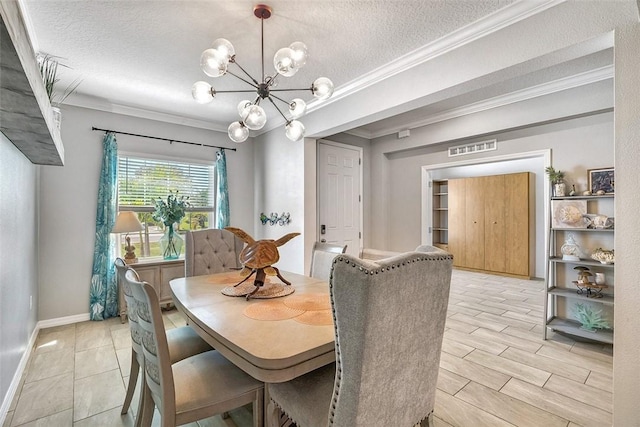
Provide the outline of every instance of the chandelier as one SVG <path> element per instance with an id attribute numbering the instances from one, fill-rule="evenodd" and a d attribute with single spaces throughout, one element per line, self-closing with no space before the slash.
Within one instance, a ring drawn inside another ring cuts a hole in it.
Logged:
<path id="1" fill-rule="evenodd" d="M 308 56 L 306 44 L 294 41 L 289 47 L 279 49 L 274 56 L 273 63 L 276 72 L 272 75 L 265 75 L 264 46 L 264 20 L 271 16 L 272 10 L 268 5 L 260 4 L 254 7 L 254 15 L 261 20 L 261 54 L 262 78 L 260 82 L 253 77 L 237 62 L 234 47 L 228 40 L 221 38 L 215 40 L 211 47 L 202 53 L 200 63 L 205 74 L 214 78 L 229 74 L 248 84 L 254 89 L 217 91 L 208 82 L 198 81 L 192 86 L 192 95 L 196 102 L 204 104 L 211 102 L 218 93 L 256 93 L 255 100 L 242 100 L 236 108 L 241 119 L 230 124 L 228 128 L 228 134 L 231 140 L 237 143 L 245 141 L 249 135 L 249 130 L 261 130 L 267 122 L 266 114 L 260 103 L 265 99 L 272 103 L 285 121 L 286 136 L 294 142 L 304 138 L 305 126 L 297 119 L 306 112 L 306 102 L 298 97 L 288 102 L 273 92 L 297 91 L 310 90 L 315 97 L 322 100 L 330 97 L 334 89 L 333 83 L 327 77 L 320 77 L 313 82 L 310 88 L 275 89 L 279 76 L 290 77 L 305 65 Z M 276 100 L 288 106 L 289 119 L 277 105 Z M 234 64 L 246 77 L 228 70 L 229 64 Z"/>

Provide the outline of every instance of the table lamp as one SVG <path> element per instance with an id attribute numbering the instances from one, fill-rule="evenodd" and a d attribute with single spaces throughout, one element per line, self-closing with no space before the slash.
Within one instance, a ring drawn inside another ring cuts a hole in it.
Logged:
<path id="1" fill-rule="evenodd" d="M 135 212 L 131 211 L 123 211 L 118 214 L 116 221 L 111 233 L 126 233 L 125 240 L 126 240 L 126 244 L 125 248 L 126 252 L 124 259 L 127 264 L 136 263 L 138 260 L 135 253 L 135 247 L 131 245 L 129 234 L 129 232 L 134 232 L 143 230 L 143 226 L 140 222 Z"/>

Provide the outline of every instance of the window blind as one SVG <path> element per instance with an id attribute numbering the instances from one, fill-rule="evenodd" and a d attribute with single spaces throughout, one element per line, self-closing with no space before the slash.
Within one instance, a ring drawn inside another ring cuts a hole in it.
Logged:
<path id="1" fill-rule="evenodd" d="M 153 212 L 155 203 L 158 198 L 166 199 L 170 191 L 189 198 L 191 206 L 186 211 L 214 211 L 214 166 L 174 161 L 151 159 L 129 156 L 120 156 L 118 163 L 118 201 L 120 210 L 129 210 L 141 212 Z"/>

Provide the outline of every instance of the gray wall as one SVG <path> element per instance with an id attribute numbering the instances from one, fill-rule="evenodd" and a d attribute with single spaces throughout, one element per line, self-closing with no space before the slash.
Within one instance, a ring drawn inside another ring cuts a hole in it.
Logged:
<path id="1" fill-rule="evenodd" d="M 424 195 L 421 179 L 421 166 L 437 165 L 520 153 L 550 149 L 554 168 L 566 171 L 566 182 L 570 185 L 575 184 L 577 190 L 584 191 L 587 186 L 587 169 L 613 166 L 613 112 L 541 125 L 515 131 L 503 132 L 468 139 L 469 142 L 496 138 L 499 149 L 481 154 L 448 158 L 447 147 L 451 145 L 461 145 L 461 141 L 414 149 L 400 153 L 388 154 L 380 153 L 374 140 L 373 151 L 378 164 L 383 164 L 385 168 L 371 168 L 372 181 L 384 183 L 384 191 L 372 191 L 372 205 L 387 207 L 386 215 L 369 215 L 374 225 L 371 229 L 371 241 L 376 242 L 375 248 L 396 251 L 406 251 L 414 248 L 421 243 L 422 221 L 421 201 Z M 545 215 L 544 206 L 545 198 L 543 185 L 547 183 L 544 173 L 544 163 L 540 160 L 533 163 L 533 159 L 526 165 L 517 162 L 495 163 L 482 167 L 457 168 L 452 170 L 440 169 L 437 178 L 453 178 L 461 176 L 477 176 L 525 171 L 533 172 L 536 178 L 535 211 L 536 228 L 535 243 L 535 277 L 544 277 L 544 221 Z M 412 138 L 426 138 L 427 128 L 412 130 Z M 387 222 L 380 222 L 383 217 L 387 218 Z"/>
<path id="2" fill-rule="evenodd" d="M 38 243 L 38 183 L 39 167 L 33 164 L 0 132 L 0 401 L 4 400 L 36 324 L 38 295 L 37 291 L 38 273 L 37 255 Z M 31 295 L 34 299 L 32 309 L 29 302 Z"/>
<path id="3" fill-rule="evenodd" d="M 242 144 L 234 144 L 228 140 L 227 134 L 81 108 L 65 106 L 63 110 L 62 135 L 65 147 L 65 166 L 61 168 L 43 167 L 41 175 L 41 199 L 40 269 L 44 273 L 39 282 L 40 303 L 39 320 L 54 319 L 88 314 L 89 288 L 93 254 L 98 185 L 102 156 L 102 140 L 105 132 L 91 131 L 92 126 L 193 142 L 237 148 L 237 152 L 228 151 L 227 156 L 231 219 L 232 224 L 253 233 L 253 143 L 249 140 Z M 119 151 L 149 154 L 182 159 L 215 159 L 215 149 L 140 138 L 123 135 L 116 135 Z"/>

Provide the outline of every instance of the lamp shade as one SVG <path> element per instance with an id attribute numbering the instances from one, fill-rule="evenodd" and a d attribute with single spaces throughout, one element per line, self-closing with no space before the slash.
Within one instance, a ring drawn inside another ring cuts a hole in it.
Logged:
<path id="1" fill-rule="evenodd" d="M 111 233 L 127 233 L 131 232 L 140 231 L 144 229 L 135 212 L 131 211 L 123 211 L 118 214 L 116 221 Z"/>

